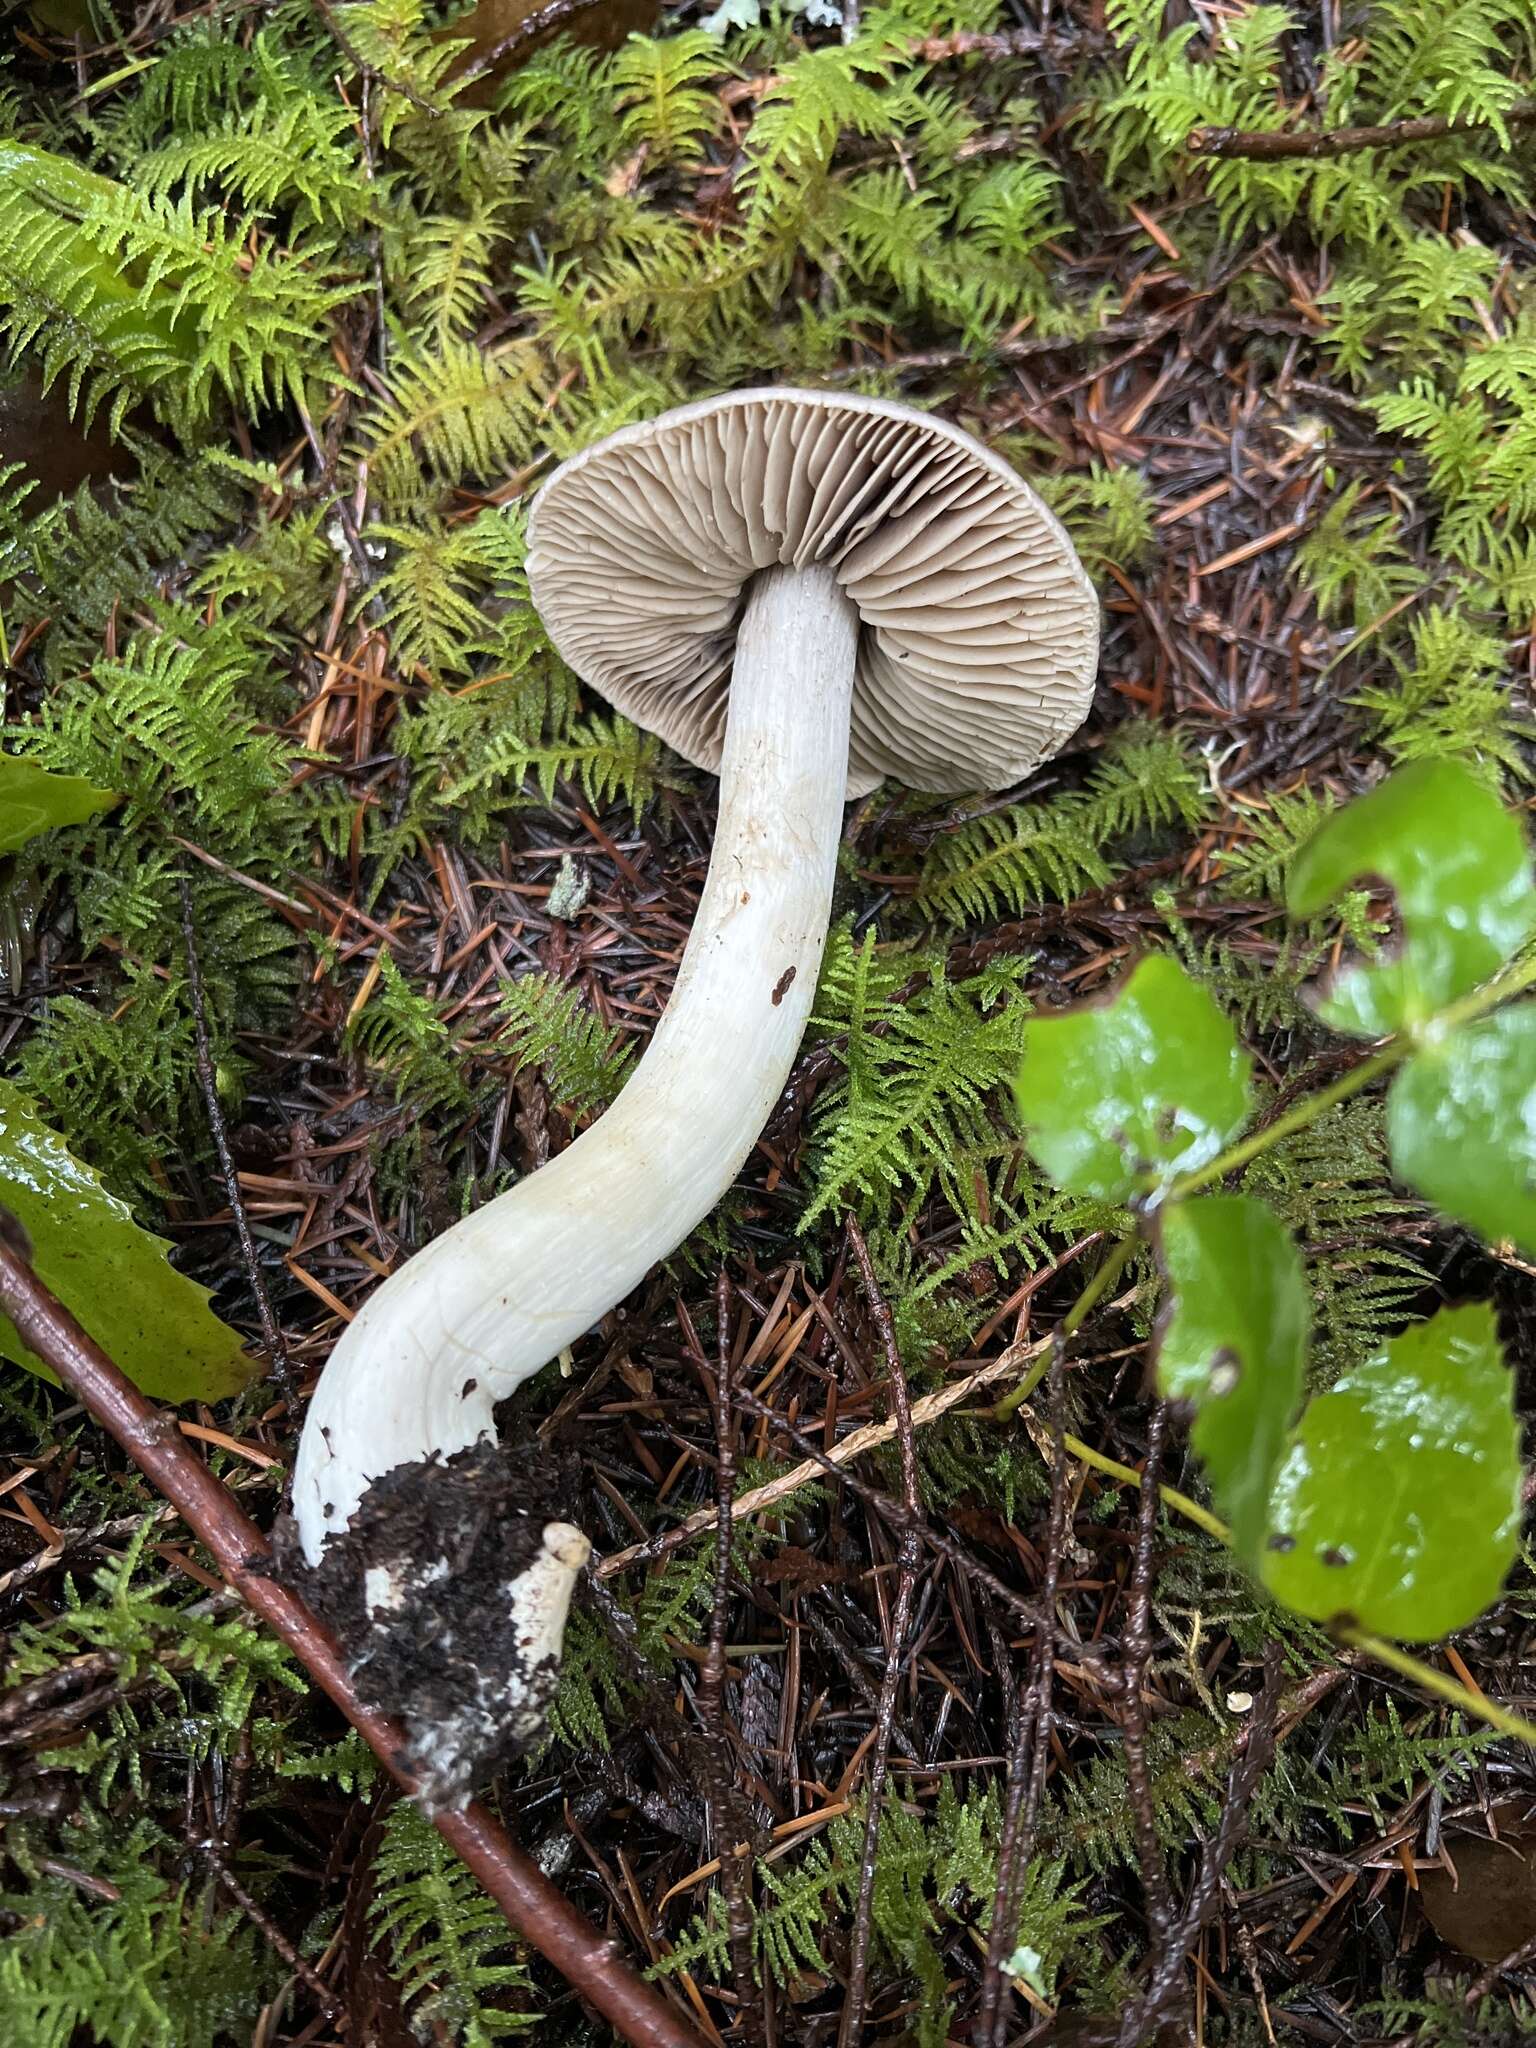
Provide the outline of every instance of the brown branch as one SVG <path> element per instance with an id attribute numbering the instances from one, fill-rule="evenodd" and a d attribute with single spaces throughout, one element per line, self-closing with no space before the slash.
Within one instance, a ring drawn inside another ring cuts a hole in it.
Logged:
<path id="1" fill-rule="evenodd" d="M 1469 132 L 1494 133 L 1489 122 L 1457 117 L 1420 117 L 1383 125 L 1285 131 L 1250 131 L 1224 127 L 1201 127 L 1189 132 L 1184 146 L 1192 154 L 1207 158 L 1268 160 L 1332 158 L 1368 149 L 1389 149 Z M 1503 111 L 1502 119 L 1508 126 L 1536 123 L 1536 99 L 1531 97 Z"/>
<path id="2" fill-rule="evenodd" d="M 314 4 L 328 32 L 342 54 L 365 81 L 372 78 L 407 101 L 420 112 L 433 119 L 440 118 L 443 109 L 424 97 L 407 83 L 379 72 L 358 50 L 347 34 L 335 13 L 330 0 L 314 0 Z"/>
<path id="3" fill-rule="evenodd" d="M 736 1519 L 765 1512 L 826 1472 L 841 1477 L 840 1467 L 896 1436 L 896 1420 L 889 1418 L 857 1428 L 827 1451 L 808 1448 L 801 1464 L 740 1496 L 733 1505 Z M 911 1411 L 915 1425 L 931 1422 L 969 1396 L 1002 1380 L 1010 1380 L 1050 1349 L 1049 1337 L 1031 1343 L 1013 1344 L 971 1374 L 920 1398 Z M 594 1566 L 595 1576 L 604 1581 L 630 1566 L 669 1555 L 714 1522 L 716 1509 L 708 1507 L 691 1512 L 677 1527 L 610 1554 Z M 776 1411 L 763 1407 L 763 1413 L 798 1443 L 801 1437 Z M 755 1413 L 759 1405 L 741 1389 L 736 1397 Z"/>
<path id="4" fill-rule="evenodd" d="M 905 1666 L 920 1550 L 917 1529 L 921 1515 L 912 1411 L 891 1312 L 878 1283 L 865 1237 L 853 1213 L 848 1214 L 845 1231 L 858 1265 L 869 1314 L 879 1335 L 886 1363 L 888 1396 L 899 1444 L 905 1524 L 898 1539 L 899 1578 L 890 1627 L 891 1645 L 882 1679 L 867 1781 L 867 1803 L 858 1895 L 850 1944 L 846 1997 L 838 2031 L 838 2048 L 854 2048 L 862 2040 L 867 1999 L 867 1973 L 879 1834 L 898 1690 Z"/>
<path id="5" fill-rule="evenodd" d="M 285 1340 L 278 1324 L 260 1263 L 230 1146 L 213 1062 L 207 1020 L 205 993 L 196 938 L 192 896 L 187 873 L 178 871 L 177 880 L 195 1038 L 195 1066 L 230 1208 L 268 1351 L 269 1370 L 292 1415 L 298 1415 L 298 1402 Z"/>
<path id="6" fill-rule="evenodd" d="M 706 1802 L 725 1906 L 732 1970 L 743 2039 L 754 2044 L 764 2033 L 753 1973 L 750 1816 L 744 1829 L 734 1793 L 734 1769 L 726 1725 L 724 1694 L 736 1462 L 732 1395 L 733 1375 L 728 1274 L 723 1266 L 716 1281 L 717 1365 L 712 1381 L 707 1373 L 716 1442 L 716 1546 L 710 1632 L 698 1690 L 698 1704 L 707 1747 Z M 679 1303 L 687 1334 L 693 1330 Z"/>
<path id="7" fill-rule="evenodd" d="M 454 84 L 466 82 L 500 66 L 546 34 L 552 33 L 573 19 L 599 5 L 605 4 L 605 0 L 548 0 L 548 4 L 525 16 L 516 28 L 476 56 L 453 75 Z"/>
<path id="8" fill-rule="evenodd" d="M 927 63 L 936 64 L 972 56 L 1001 61 L 1020 56 L 1046 54 L 1064 49 L 1068 40 L 1062 33 L 1022 27 L 996 32 L 960 31 L 919 41 L 910 46 L 910 55 Z M 1073 49 L 1102 47 L 1103 35 L 1088 31 L 1072 37 Z"/>
<path id="9" fill-rule="evenodd" d="M 1274 1754 L 1281 1698 L 1279 1646 L 1272 1644 L 1266 1654 L 1266 1682 L 1254 1712 L 1248 1746 L 1230 1772 L 1217 1829 L 1204 1844 L 1196 1877 L 1182 1916 L 1168 1931 L 1153 1962 L 1144 1994 L 1125 2008 L 1116 2048 L 1135 2048 L 1156 2038 L 1181 1995 L 1185 1958 L 1217 1906 L 1221 1876 L 1243 1838 L 1253 1795 Z"/>
<path id="10" fill-rule="evenodd" d="M 1146 1751 L 1146 1717 L 1142 1694 L 1151 1655 L 1151 1597 L 1154 1543 L 1159 1499 L 1158 1484 L 1167 1414 L 1165 1403 L 1158 1401 L 1151 1410 L 1131 1582 L 1130 1618 L 1123 1634 L 1122 1704 L 1123 1708 L 1122 1741 L 1150 1927 L 1154 1938 L 1165 1938 L 1173 1922 L 1174 1911 L 1164 1858 L 1157 1836 L 1152 1789 Z"/>
<path id="11" fill-rule="evenodd" d="M 1067 1533 L 1069 1467 L 1063 1439 L 1064 1423 L 1066 1342 L 1058 1332 L 1053 1338 L 1048 1390 L 1053 1446 L 1048 1534 L 1027 1694 L 1016 1711 L 1012 1727 L 1008 1778 L 987 1952 L 974 2037 L 978 2048 L 1000 2048 L 1008 2030 L 1009 2002 L 1003 1996 L 1006 1965 L 1017 1934 L 1020 1890 L 1034 1847 L 1051 1741 L 1057 1595 Z"/>
<path id="12" fill-rule="evenodd" d="M 403 1763 L 403 1735 L 396 1725 L 359 1700 L 337 1647 L 296 1594 L 269 1577 L 271 1554 L 266 1538 L 183 1439 L 173 1416 L 147 1401 L 35 1274 L 11 1232 L 0 1232 L 0 1304 L 22 1339 L 175 1507 L 213 1557 L 232 1587 L 281 1639 L 410 1795 L 415 1783 Z M 702 2048 L 698 2034 L 617 1955 L 610 1941 L 563 1897 L 481 1806 L 472 1804 L 460 1812 L 436 1815 L 433 1823 L 505 1914 L 510 1925 L 549 1960 L 633 2048 Z"/>

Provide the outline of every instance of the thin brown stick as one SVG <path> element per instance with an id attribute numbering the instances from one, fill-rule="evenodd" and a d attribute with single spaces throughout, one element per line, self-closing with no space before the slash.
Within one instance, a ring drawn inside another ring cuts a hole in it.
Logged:
<path id="1" fill-rule="evenodd" d="M 543 36 L 554 31 L 596 6 L 605 4 L 605 0 L 548 0 L 548 4 L 525 16 L 516 28 L 476 56 L 453 75 L 455 83 L 471 80 L 502 65 Z"/>
<path id="2" fill-rule="evenodd" d="M 194 1029 L 196 1070 L 231 1212 L 267 1348 L 270 1372 L 291 1412 L 297 1413 L 297 1398 L 286 1343 L 274 1311 L 247 1214 L 218 1091 L 207 1022 L 205 993 L 196 936 L 191 889 L 186 873 L 178 872 L 177 881 Z"/>
<path id="3" fill-rule="evenodd" d="M 193 1451 L 170 1414 L 147 1401 L 36 1275 L 10 1232 L 0 1232 L 0 1305 L 24 1340 L 182 1515 L 233 1587 L 287 1646 L 409 1794 L 415 1791 L 398 1726 L 360 1701 L 336 1646 L 297 1595 L 270 1576 L 271 1553 L 267 1540 Z M 434 1824 L 501 1908 L 513 1928 L 542 1953 L 634 2048 L 702 2048 L 698 2034 L 617 1955 L 610 1941 L 562 1896 L 480 1805 L 434 1816 Z"/>
<path id="4" fill-rule="evenodd" d="M 1420 117 L 1383 125 L 1283 131 L 1248 131 L 1225 127 L 1201 127 L 1190 132 L 1184 145 L 1191 154 L 1209 158 L 1246 158 L 1256 160 L 1325 159 L 1374 148 L 1391 149 L 1466 132 L 1493 132 L 1489 123 L 1460 117 Z M 1531 97 L 1503 111 L 1502 120 L 1511 127 L 1536 122 L 1536 99 Z"/>
<path id="5" fill-rule="evenodd" d="M 1068 39 L 1060 32 L 1022 27 L 997 32 L 961 31 L 920 41 L 911 46 L 911 55 L 929 63 L 941 63 L 971 56 L 977 56 L 996 61 L 1064 48 Z M 1094 47 L 1102 43 L 1102 37 L 1089 30 L 1072 36 L 1073 48 Z"/>
<path id="6" fill-rule="evenodd" d="M 853 1430 L 827 1453 L 807 1457 L 803 1463 L 739 1497 L 733 1505 L 736 1519 L 765 1512 L 828 1470 L 835 1470 L 896 1436 L 894 1417 Z M 911 1410 L 914 1427 L 933 1421 L 972 1394 L 1010 1377 L 1048 1353 L 1050 1338 L 1011 1346 L 972 1374 L 917 1400 Z M 716 1510 L 711 1506 L 692 1513 L 674 1529 L 606 1556 L 594 1569 L 598 1577 L 606 1579 L 635 1564 L 666 1556 L 712 1524 Z"/>
<path id="7" fill-rule="evenodd" d="M 1020 1889 L 1033 1849 L 1050 1747 L 1057 1590 L 1066 1539 L 1069 1464 L 1063 1443 L 1066 1341 L 1058 1332 L 1053 1338 L 1048 1393 L 1054 1448 L 1047 1546 L 1035 1627 L 1035 1640 L 1027 1694 L 1013 1728 L 998 1869 L 975 2033 L 977 2048 L 999 2048 L 1007 2035 L 1008 2003 L 1003 1996 L 1005 1967 L 1017 1929 Z"/>
<path id="8" fill-rule="evenodd" d="M 1122 1739 L 1130 1800 L 1146 1897 L 1148 1921 L 1154 1940 L 1165 1939 L 1174 1917 L 1166 1867 L 1156 1831 L 1153 1796 L 1146 1750 L 1146 1720 L 1142 1694 L 1152 1649 L 1150 1613 L 1154 1542 L 1159 1501 L 1158 1484 L 1166 1422 L 1166 1406 L 1159 1400 L 1151 1409 L 1143 1484 L 1139 1495 L 1137 1537 L 1132 1567 L 1130 1613 L 1123 1637 L 1122 1699 L 1123 1705 Z"/>
<path id="9" fill-rule="evenodd" d="M 699 1709 L 710 1764 L 705 1790 L 714 1850 L 718 1858 L 740 2029 L 743 2039 L 754 2044 L 762 2035 L 752 1956 L 751 1841 L 733 1813 L 734 1773 L 724 1709 L 725 1643 L 729 1599 L 735 1472 L 729 1278 L 723 1266 L 716 1283 L 717 1360 L 710 1390 L 716 1445 L 716 1546 L 713 1596 L 708 1644 L 699 1682 Z"/>
<path id="10" fill-rule="evenodd" d="M 1536 1935 L 1533 1935 L 1509 1953 L 1491 1964 L 1478 1977 L 1467 1990 L 1464 2002 L 1469 2007 L 1474 2007 L 1496 1990 L 1501 1976 L 1522 1968 L 1536 1958 Z"/>
<path id="11" fill-rule="evenodd" d="M 1219 1896 L 1220 1880 L 1245 1831 L 1253 1793 L 1274 1755 L 1281 1691 L 1278 1646 L 1271 1646 L 1266 1656 L 1266 1682 L 1254 1712 L 1248 1748 L 1231 1770 L 1217 1828 L 1204 1845 L 1196 1878 L 1183 1913 L 1169 1929 L 1155 1957 L 1144 1994 L 1125 2008 L 1116 2048 L 1141 2048 L 1141 2044 L 1154 2040 L 1180 1998 L 1185 1958 L 1215 1909 Z"/>
<path id="12" fill-rule="evenodd" d="M 439 118 L 443 110 L 406 83 L 381 73 L 362 56 L 343 28 L 329 0 L 314 0 L 314 4 L 328 32 L 342 54 L 364 80 L 374 79 L 404 99 L 419 111 L 433 119 Z"/>
<path id="13" fill-rule="evenodd" d="M 891 1644 L 881 1685 L 867 1776 L 867 1805 L 858 1894 L 850 1943 L 847 1989 L 838 2035 L 839 2048 L 854 2048 L 862 2038 L 867 2000 L 867 1975 L 879 1833 L 898 1691 L 905 1665 L 920 1551 L 917 1527 L 920 1509 L 912 1410 L 890 1308 L 881 1290 L 863 1232 L 851 1211 L 846 1219 L 846 1233 L 858 1265 L 869 1314 L 879 1336 L 886 1363 L 888 1396 L 900 1449 L 902 1503 L 906 1518 L 898 1543 L 899 1578 L 891 1622 Z"/>

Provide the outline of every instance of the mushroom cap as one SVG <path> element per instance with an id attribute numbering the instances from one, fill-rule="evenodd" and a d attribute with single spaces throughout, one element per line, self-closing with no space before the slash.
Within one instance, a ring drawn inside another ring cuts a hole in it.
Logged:
<path id="1" fill-rule="evenodd" d="M 1097 661 L 1100 613 L 1094 592 L 1061 523 L 1000 457 L 948 421 L 881 398 L 767 387 L 710 398 L 621 430 L 565 462 L 541 489 L 532 508 L 528 568 L 534 601 L 561 656 L 614 706 L 701 768 L 719 772 L 737 627 L 756 571 L 829 563 L 861 620 L 851 719 L 848 795 L 864 795 L 886 776 L 932 791 L 1007 787 L 1060 747 L 1089 710 Z"/>

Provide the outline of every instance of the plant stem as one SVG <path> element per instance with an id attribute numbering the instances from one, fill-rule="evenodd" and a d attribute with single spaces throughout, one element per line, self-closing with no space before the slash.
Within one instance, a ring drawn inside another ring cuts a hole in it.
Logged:
<path id="1" fill-rule="evenodd" d="M 1508 1710 L 1386 1639 L 1346 1625 L 1333 1631 L 1339 1640 L 1464 1713 L 1536 1751 L 1536 1724 Z M 1223 1543 L 1230 1543 L 1230 1528 L 1218 1517 L 1190 1497 L 1163 1483 L 1157 1490 L 1166 1505 Z M 1063 1447 L 1078 1460 L 1120 1482 L 1141 1489 L 1143 1474 L 1098 1452 L 1074 1436 L 1063 1435 Z"/>
<path id="2" fill-rule="evenodd" d="M 1225 1523 L 1196 1500 L 1165 1483 L 1159 1483 L 1158 1492 L 1165 1504 L 1221 1542 L 1229 1542 L 1230 1531 Z M 1143 1481 L 1142 1474 L 1132 1467 L 1114 1460 L 1071 1434 L 1064 1434 L 1062 1440 L 1065 1448 L 1073 1457 L 1119 1482 L 1141 1488 Z"/>
<path id="3" fill-rule="evenodd" d="M 1492 1701 L 1386 1639 L 1366 1631 L 1345 1627 L 1336 1631 L 1339 1639 L 1449 1704 L 1531 1748 L 1536 1750 L 1536 1724 Z"/>
<path id="4" fill-rule="evenodd" d="M 1066 1343 L 1075 1335 L 1094 1308 L 1112 1289 L 1140 1240 L 1133 1230 L 1116 1244 L 1082 1290 L 1060 1325 L 1056 1341 Z M 1049 1369 L 1051 1353 L 1047 1349 L 1018 1384 L 995 1405 L 994 1420 L 1001 1422 L 1008 1420 L 1037 1388 Z"/>
<path id="5" fill-rule="evenodd" d="M 1360 1093 L 1415 1052 L 1460 1025 L 1478 1020 L 1504 1001 L 1536 984 L 1536 955 L 1512 967 L 1419 1026 L 1406 1029 L 1329 1086 L 1306 1098 L 1273 1122 L 1230 1147 L 1205 1166 L 1172 1182 L 1163 1200 L 1175 1201 L 1216 1183 L 1295 1132 L 1306 1129 L 1334 1106 Z"/>
<path id="6" fill-rule="evenodd" d="M 397 1468 L 495 1439 L 494 1407 L 632 1292 L 720 1202 L 758 1139 L 790 1073 L 809 1016 L 828 931 L 843 818 L 858 616 L 828 567 L 774 568 L 755 577 L 739 626 L 721 768 L 719 813 L 706 882 L 667 1006 L 636 1069 L 613 1106 L 556 1157 L 435 1239 L 374 1289 L 335 1346 L 306 1414 L 292 1482 L 293 1512 L 306 1561 L 317 1565 L 331 1533 L 346 1528 L 373 1482 Z"/>

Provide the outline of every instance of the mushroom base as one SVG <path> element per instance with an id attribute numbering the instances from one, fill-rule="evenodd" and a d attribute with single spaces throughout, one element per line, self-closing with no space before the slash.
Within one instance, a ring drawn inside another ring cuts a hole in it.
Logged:
<path id="1" fill-rule="evenodd" d="M 559 1678 L 559 1636 L 569 1592 L 588 1546 L 565 1520 L 573 1489 L 571 1466 L 522 1445 L 515 1462 L 498 1443 L 484 1441 L 454 1455 L 397 1466 L 370 1485 L 346 1528 L 328 1536 L 318 1567 L 306 1565 L 288 1517 L 275 1533 L 280 1572 L 335 1635 L 364 1702 L 404 1723 L 408 1741 L 402 1763 L 418 1778 L 417 1800 L 429 1812 L 460 1807 L 497 1768 L 539 1741 Z M 553 1562 L 545 1531 L 570 1537 L 564 1560 Z M 529 1609 L 542 1610 L 540 1627 L 529 1629 Z"/>

